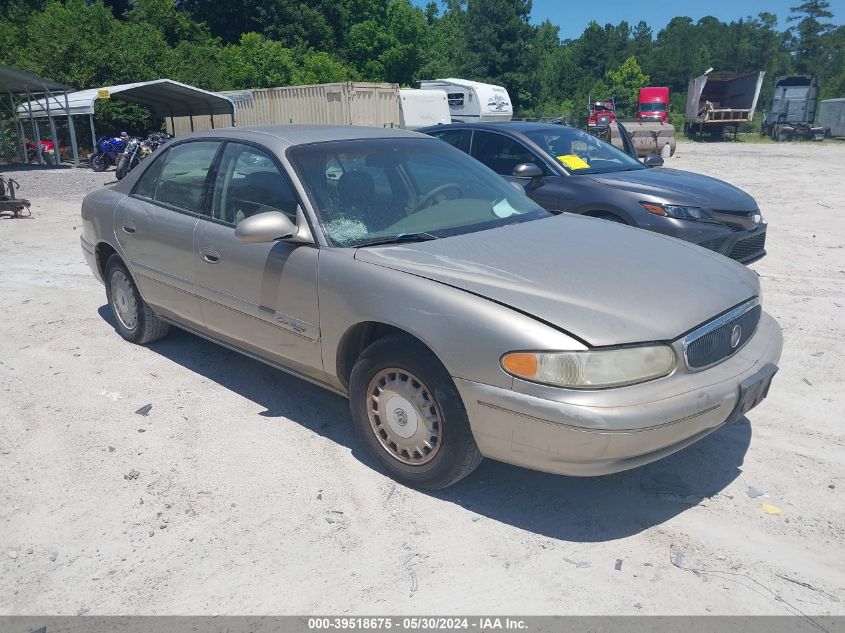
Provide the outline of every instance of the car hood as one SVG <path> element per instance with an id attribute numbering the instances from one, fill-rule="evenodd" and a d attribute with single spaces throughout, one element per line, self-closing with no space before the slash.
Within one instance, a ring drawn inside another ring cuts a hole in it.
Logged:
<path id="1" fill-rule="evenodd" d="M 419 243 L 359 248 L 354 259 L 390 268 L 458 288 L 526 313 L 577 337 L 593 347 L 673 339 L 759 293 L 758 276 L 732 260 L 688 243 L 624 225 L 568 214 L 555 217 Z"/>
<path id="2" fill-rule="evenodd" d="M 757 209 L 756 201 L 745 192 L 723 181 L 691 172 L 666 168 L 647 169 L 590 175 L 593 180 L 603 185 L 622 189 L 650 196 L 655 195 L 664 199 L 666 203 L 706 207 L 717 210 L 753 211 Z"/>

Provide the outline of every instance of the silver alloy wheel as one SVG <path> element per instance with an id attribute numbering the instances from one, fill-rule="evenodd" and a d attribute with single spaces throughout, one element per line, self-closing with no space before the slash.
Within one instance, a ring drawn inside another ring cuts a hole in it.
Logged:
<path id="1" fill-rule="evenodd" d="M 120 270 L 113 270 L 110 281 L 111 295 L 111 306 L 114 313 L 122 325 L 130 331 L 136 328 L 138 321 L 138 306 L 133 287 L 128 277 Z"/>
<path id="2" fill-rule="evenodd" d="M 389 368 L 381 371 L 372 378 L 368 386 L 367 409 L 370 425 L 381 446 L 394 458 L 403 463 L 416 466 L 426 464 L 436 456 L 442 443 L 442 416 L 433 395 L 424 383 L 408 371 L 396 368 Z"/>

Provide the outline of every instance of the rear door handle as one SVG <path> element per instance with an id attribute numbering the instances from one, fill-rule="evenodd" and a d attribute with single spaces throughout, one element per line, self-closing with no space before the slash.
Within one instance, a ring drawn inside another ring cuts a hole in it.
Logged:
<path id="1" fill-rule="evenodd" d="M 130 225 L 123 225 L 122 228 L 123 232 L 127 233 L 128 234 L 133 234 L 136 232 L 136 228 Z"/>
<path id="2" fill-rule="evenodd" d="M 215 264 L 220 261 L 220 253 L 213 249 L 205 248 L 200 249 L 200 254 L 203 260 L 208 263 Z"/>

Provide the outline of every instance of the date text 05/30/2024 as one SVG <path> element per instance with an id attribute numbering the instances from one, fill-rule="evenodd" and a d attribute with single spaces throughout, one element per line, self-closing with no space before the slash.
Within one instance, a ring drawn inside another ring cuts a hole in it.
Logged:
<path id="1" fill-rule="evenodd" d="M 527 628 L 526 622 L 520 618 L 498 617 L 433 617 L 345 617 L 309 618 L 307 626 L 311 630 L 396 630 L 400 631 L 423 630 L 469 630 L 482 631 L 505 630 L 523 630 Z"/>

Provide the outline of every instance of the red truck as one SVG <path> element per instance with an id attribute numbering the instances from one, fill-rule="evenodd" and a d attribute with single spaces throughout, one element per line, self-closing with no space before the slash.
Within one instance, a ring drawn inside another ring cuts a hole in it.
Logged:
<path id="1" fill-rule="evenodd" d="M 669 118 L 668 106 L 669 102 L 669 91 L 668 87 L 644 87 L 639 89 L 638 108 L 636 120 L 640 122 L 650 122 L 669 123 Z"/>
<path id="2" fill-rule="evenodd" d="M 615 100 L 609 101 L 598 101 L 594 102 L 590 101 L 588 104 L 588 116 L 587 123 L 588 127 L 605 127 L 617 121 L 615 110 Z"/>

